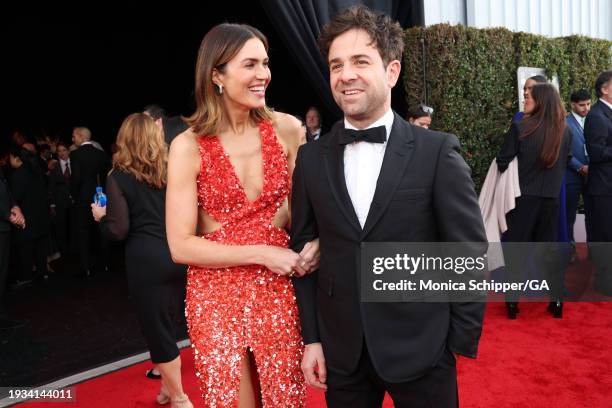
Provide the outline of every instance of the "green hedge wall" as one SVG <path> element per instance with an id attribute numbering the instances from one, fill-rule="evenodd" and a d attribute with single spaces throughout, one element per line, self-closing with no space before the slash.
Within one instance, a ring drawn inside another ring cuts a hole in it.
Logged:
<path id="1" fill-rule="evenodd" d="M 500 146 L 502 137 L 518 107 L 516 83 L 516 71 L 519 66 L 543 67 L 549 77 L 558 76 L 561 95 L 569 109 L 569 96 L 574 89 L 585 88 L 590 90 L 594 98 L 593 85 L 598 74 L 612 66 L 612 42 L 579 36 L 552 38 L 523 33 L 514 33 L 504 28 L 478 29 L 457 25 L 439 24 L 427 28 L 417 27 L 406 30 L 406 46 L 404 54 L 404 84 L 408 106 L 425 101 L 435 109 L 431 128 L 456 134 L 462 143 L 463 155 L 472 169 L 474 181 L 479 190 L 491 162 Z M 423 83 L 423 44 L 425 49 L 425 87 Z"/>

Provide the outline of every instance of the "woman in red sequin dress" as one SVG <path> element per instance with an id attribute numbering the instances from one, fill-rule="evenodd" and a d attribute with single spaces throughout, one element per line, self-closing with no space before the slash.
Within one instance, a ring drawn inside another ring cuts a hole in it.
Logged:
<path id="1" fill-rule="evenodd" d="M 167 234 L 172 255 L 175 262 L 189 265 L 186 306 L 186 314 L 200 388 L 207 407 L 304 407 L 305 385 L 299 366 L 303 348 L 299 327 L 299 319 L 291 278 L 298 278 L 318 266 L 318 241 L 310 242 L 299 255 L 288 248 L 288 235 L 285 229 L 289 221 L 288 199 L 291 175 L 301 135 L 301 123 L 291 116 L 270 111 L 265 105 L 265 91 L 271 77 L 268 65 L 267 40 L 259 31 L 247 25 L 221 24 L 206 34 L 200 47 L 196 69 L 196 112 L 187 120 L 191 127 L 173 141 L 170 151 L 167 196 Z"/>

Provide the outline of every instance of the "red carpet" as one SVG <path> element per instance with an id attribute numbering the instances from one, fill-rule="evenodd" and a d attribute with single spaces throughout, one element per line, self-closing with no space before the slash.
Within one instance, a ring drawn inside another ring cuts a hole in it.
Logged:
<path id="1" fill-rule="evenodd" d="M 477 360 L 461 359 L 458 365 L 461 407 L 543 407 L 574 408 L 580 407 L 601 408 L 612 406 L 612 303 L 580 303 L 566 304 L 563 320 L 553 319 L 545 312 L 546 304 L 542 303 L 521 304 L 519 318 L 514 321 L 506 320 L 504 305 L 500 303 L 488 304 L 483 335 Z M 80 407 L 94 408 L 101 407 L 155 407 L 154 397 L 158 389 L 158 382 L 144 378 L 144 371 L 150 367 L 150 363 L 143 363 L 76 385 L 76 403 L 29 403 L 25 405 L 36 407 L 63 406 L 67 408 Z M 192 367 L 191 349 L 185 349 L 182 353 L 184 359 L 183 378 L 186 390 L 197 407 L 202 407 Z M 307 407 L 325 407 L 323 394 L 309 389 Z M 385 408 L 392 407 L 391 402 L 386 402 Z"/>

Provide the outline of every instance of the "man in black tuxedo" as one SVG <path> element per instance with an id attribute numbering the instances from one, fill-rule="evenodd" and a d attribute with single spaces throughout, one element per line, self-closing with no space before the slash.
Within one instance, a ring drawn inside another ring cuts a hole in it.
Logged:
<path id="1" fill-rule="evenodd" d="M 584 134 L 586 146 L 589 157 L 589 168 L 587 184 L 587 191 L 591 198 L 592 221 L 591 226 L 591 242 L 605 244 L 595 244 L 591 247 L 593 260 L 596 266 L 595 289 L 612 297 L 612 262 L 610 246 L 612 239 L 612 103 L 612 69 L 600 74 L 595 83 L 595 91 L 599 100 L 592 107 L 585 121 Z"/>
<path id="2" fill-rule="evenodd" d="M 92 268 L 91 254 L 94 250 L 104 259 L 106 251 L 106 244 L 101 237 L 97 224 L 91 215 L 91 204 L 97 185 L 104 188 L 107 174 L 110 169 L 110 159 L 104 151 L 94 145 L 91 139 L 91 131 L 85 127 L 75 127 L 73 131 L 72 142 L 79 147 L 70 154 L 70 161 L 72 166 L 71 185 L 71 194 L 75 204 L 75 213 L 77 228 L 77 235 L 81 272 L 86 277 L 90 277 Z M 107 260 L 103 259 L 104 265 Z"/>
<path id="3" fill-rule="evenodd" d="M 321 140 L 303 145 L 299 151 L 293 177 L 291 247 L 298 253 L 310 239 L 320 237 L 320 269 L 305 277 L 293 279 L 301 318 L 305 350 L 302 367 L 307 384 L 326 390 L 328 407 L 380 407 L 386 390 L 390 394 L 396 407 L 449 407 L 457 405 L 456 356 L 476 357 L 484 311 L 484 303 L 368 303 L 360 301 L 358 258 L 362 242 L 486 242 L 485 232 L 469 168 L 459 154 L 459 143 L 455 136 L 410 125 L 391 109 L 391 90 L 399 78 L 403 45 L 403 32 L 399 24 L 362 6 L 355 6 L 338 15 L 324 28 L 319 41 L 330 68 L 330 83 L 334 98 L 344 113 L 344 123 L 337 124 Z"/>

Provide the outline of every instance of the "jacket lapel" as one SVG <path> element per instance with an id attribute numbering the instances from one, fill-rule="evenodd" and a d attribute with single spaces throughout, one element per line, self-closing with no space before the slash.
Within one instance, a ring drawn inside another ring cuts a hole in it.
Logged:
<path id="1" fill-rule="evenodd" d="M 577 120 L 571 112 L 569 115 L 569 116 L 572 127 L 580 134 L 583 134 L 583 130 Z"/>
<path id="2" fill-rule="evenodd" d="M 332 194 L 338 205 L 341 209 L 343 214 L 352 226 L 356 229 L 359 234 L 361 233 L 361 227 L 347 189 L 344 173 L 344 146 L 338 143 L 338 139 L 343 129 L 343 125 L 336 126 L 326 137 L 323 142 L 325 147 L 324 158 L 324 164 L 331 189 Z"/>
<path id="3" fill-rule="evenodd" d="M 367 217 L 361 236 L 362 241 L 377 223 L 387 207 L 404 174 L 407 165 L 411 158 L 414 148 L 414 137 L 409 125 L 396 113 L 394 113 L 394 119 L 383 161 L 380 173 L 378 178 L 374 196 Z"/>

